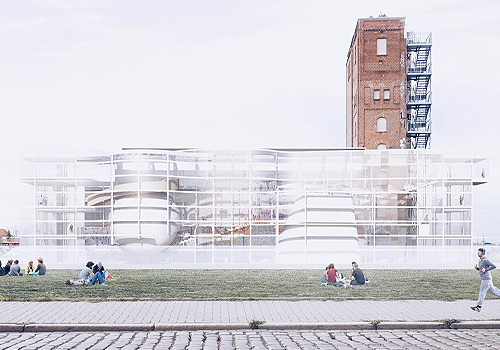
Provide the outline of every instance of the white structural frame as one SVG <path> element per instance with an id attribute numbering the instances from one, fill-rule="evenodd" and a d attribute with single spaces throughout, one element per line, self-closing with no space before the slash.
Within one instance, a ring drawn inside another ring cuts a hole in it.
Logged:
<path id="1" fill-rule="evenodd" d="M 450 252 L 468 250 L 472 245 L 472 187 L 488 181 L 488 158 L 475 158 L 467 151 L 329 149 L 279 149 L 237 150 L 169 149 L 125 149 L 118 152 L 74 152 L 70 155 L 39 151 L 30 152 L 23 157 L 21 167 L 23 188 L 21 192 L 20 227 L 21 244 L 31 246 L 76 246 L 113 245 L 117 243 L 116 225 L 114 217 L 116 197 L 124 194 L 116 185 L 135 183 L 138 201 L 137 216 L 130 220 L 137 228 L 137 238 L 142 238 L 141 225 L 152 224 L 151 220 L 142 216 L 147 207 L 139 203 L 144 193 L 143 184 L 153 181 L 168 181 L 168 219 L 165 224 L 169 231 L 175 225 L 177 231 L 171 245 L 188 254 L 193 253 L 194 262 L 208 262 L 200 254 L 210 251 L 228 252 L 226 258 L 218 258 L 212 253 L 208 263 L 235 262 L 243 251 L 248 254 L 243 261 L 275 262 L 276 242 L 295 198 L 312 194 L 349 193 L 353 196 L 360 249 L 366 261 L 377 260 L 387 252 L 392 255 L 396 251 L 411 256 L 413 251 L 423 250 L 439 252 L 441 259 L 446 260 Z M 109 200 L 98 205 L 88 205 L 87 199 L 104 191 L 109 192 Z M 170 214 L 174 207 L 180 212 L 179 218 L 173 220 Z M 428 256 L 416 254 L 414 261 L 421 263 Z M 306 209 L 303 223 L 306 237 L 308 224 Z M 75 226 L 71 235 L 65 228 L 70 224 Z M 307 252 L 307 239 L 303 249 Z M 45 202 L 36 199 L 47 198 Z"/>

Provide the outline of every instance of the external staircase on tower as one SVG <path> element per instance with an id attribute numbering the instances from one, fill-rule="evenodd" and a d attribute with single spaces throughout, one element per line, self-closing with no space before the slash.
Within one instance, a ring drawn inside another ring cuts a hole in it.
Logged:
<path id="1" fill-rule="evenodd" d="M 415 149 L 419 148 L 423 149 L 430 148 L 431 124 L 431 106 L 432 102 L 431 81 L 432 70 L 431 57 L 432 37 L 432 33 L 420 33 L 408 32 L 407 37 L 407 118 L 406 125 L 407 137 L 410 141 L 411 148 Z"/>

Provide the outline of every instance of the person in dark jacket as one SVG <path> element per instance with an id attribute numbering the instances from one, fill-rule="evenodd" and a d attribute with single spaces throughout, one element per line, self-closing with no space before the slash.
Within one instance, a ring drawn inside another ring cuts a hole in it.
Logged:
<path id="1" fill-rule="evenodd" d="M 361 269 L 359 269 L 358 264 L 354 262 L 353 261 L 352 268 L 353 266 L 352 275 L 350 278 L 351 279 L 350 284 L 351 285 L 364 285 L 365 283 L 365 278 L 363 273 Z"/>
<path id="2" fill-rule="evenodd" d="M 10 269 L 13 262 L 13 261 L 11 258 L 4 267 L 4 271 L 5 275 L 8 275 L 10 273 Z"/>
<path id="3" fill-rule="evenodd" d="M 0 262 L 0 276 L 3 276 L 5 274 L 4 269 L 2 266 L 1 260 Z"/>
<path id="4" fill-rule="evenodd" d="M 105 269 L 104 268 L 102 265 L 102 262 L 99 261 L 98 263 L 94 265 L 92 270 L 93 274 L 97 274 L 95 273 L 100 272 L 102 274 L 103 274 Z"/>

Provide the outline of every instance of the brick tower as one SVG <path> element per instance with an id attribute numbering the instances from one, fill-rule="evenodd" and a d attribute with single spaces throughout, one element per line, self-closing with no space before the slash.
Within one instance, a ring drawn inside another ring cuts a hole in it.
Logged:
<path id="1" fill-rule="evenodd" d="M 364 147 L 368 149 L 390 149 L 409 148 L 406 139 L 406 93 L 407 79 L 406 74 L 407 48 L 405 36 L 405 18 L 381 16 L 377 18 L 358 19 L 356 28 L 349 49 L 346 66 L 346 147 Z"/>

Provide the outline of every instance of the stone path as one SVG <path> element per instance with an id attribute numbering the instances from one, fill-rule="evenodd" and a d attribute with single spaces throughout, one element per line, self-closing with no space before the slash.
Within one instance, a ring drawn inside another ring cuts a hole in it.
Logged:
<path id="1" fill-rule="evenodd" d="M 282 349 L 293 350 L 326 349 L 330 350 L 337 349 L 471 349 L 500 348 L 500 330 L 460 330 L 404 331 L 311 331 L 304 332 L 296 331 L 257 331 L 220 331 L 170 332 L 125 332 L 67 333 L 60 332 L 50 333 L 0 333 L 0 350 L 31 349 L 45 350 L 60 349 L 139 349 L 148 350 L 152 349 L 187 350 L 197 349 L 222 350 L 236 349 L 241 350 L 278 350 Z"/>
<path id="2" fill-rule="evenodd" d="M 475 305 L 474 301 L 460 300 L 451 302 L 418 300 L 398 301 L 380 301 L 352 300 L 345 301 L 315 300 L 292 301 L 288 300 L 259 300 L 257 301 L 148 301 L 124 302 L 114 301 L 90 303 L 86 302 L 0 302 L 0 324 L 103 324 L 112 325 L 129 324 L 158 325 L 209 324 L 237 324 L 246 325 L 253 319 L 265 321 L 269 324 L 307 324 L 385 321 L 402 321 L 409 322 L 454 320 L 469 321 L 492 321 L 500 318 L 500 300 L 486 300 L 481 313 L 471 311 L 470 306 Z"/>

